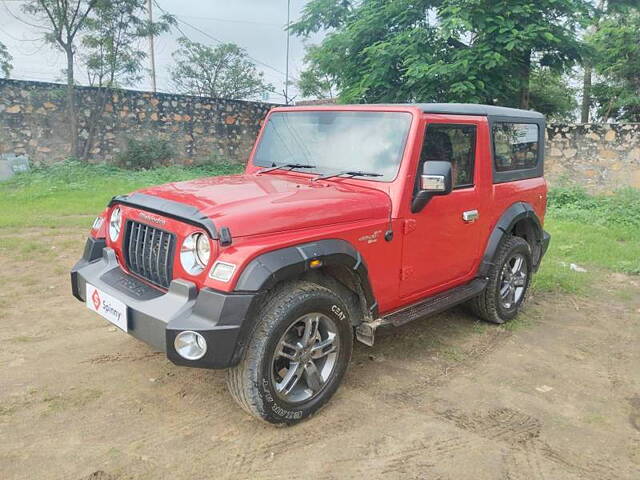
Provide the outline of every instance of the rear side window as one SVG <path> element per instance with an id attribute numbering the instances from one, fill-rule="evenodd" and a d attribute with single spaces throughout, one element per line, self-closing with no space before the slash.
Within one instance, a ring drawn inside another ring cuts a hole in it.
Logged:
<path id="1" fill-rule="evenodd" d="M 495 167 L 497 172 L 505 172 L 517 170 L 523 170 L 536 168 L 539 156 L 539 127 L 537 124 L 517 123 L 503 123 L 499 122 L 493 124 L 493 136 L 495 160 Z"/>
<path id="2" fill-rule="evenodd" d="M 476 125 L 449 125 L 431 124 L 427 127 L 421 155 L 420 172 L 422 171 L 422 165 L 427 161 L 450 161 L 452 165 L 453 189 L 474 186 L 474 173 L 476 138 Z"/>

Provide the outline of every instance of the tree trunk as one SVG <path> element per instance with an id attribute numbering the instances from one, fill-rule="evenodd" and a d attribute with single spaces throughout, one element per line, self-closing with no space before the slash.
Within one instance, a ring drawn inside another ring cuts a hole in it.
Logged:
<path id="1" fill-rule="evenodd" d="M 590 122 L 590 118 L 591 98 L 592 76 L 592 66 L 586 62 L 584 66 L 583 89 L 581 109 L 581 123 L 585 124 Z"/>
<path id="2" fill-rule="evenodd" d="M 592 101 L 591 93 L 592 85 L 593 66 L 588 59 L 584 63 L 584 68 L 583 87 L 581 107 L 581 123 L 590 123 L 590 112 Z M 599 29 L 601 18 L 599 13 L 595 16 L 595 23 L 589 26 L 587 30 L 588 35 L 592 35 L 598 31 Z M 600 0 L 597 5 L 597 11 L 602 12 L 604 11 L 606 4 L 606 0 Z"/>
<path id="3" fill-rule="evenodd" d="M 96 103 L 92 106 L 90 117 L 89 115 L 88 135 L 83 145 L 81 159 L 84 160 L 88 160 L 90 153 L 93 148 L 97 131 L 102 125 L 102 116 L 105 111 L 108 97 L 111 91 L 106 89 L 108 88 L 100 86 L 97 91 L 96 94 L 92 96 Z"/>
<path id="4" fill-rule="evenodd" d="M 66 86 L 67 113 L 69 122 L 70 142 L 71 146 L 70 151 L 70 157 L 78 158 L 78 119 L 76 103 L 76 97 L 74 75 L 74 53 L 72 47 L 70 46 L 65 49 L 67 59 L 67 88 Z"/>
<path id="5" fill-rule="evenodd" d="M 521 77 L 521 87 L 520 92 L 519 107 L 522 109 L 529 109 L 530 99 L 530 85 L 531 63 L 531 51 L 527 51 L 523 56 L 522 60 Z"/>

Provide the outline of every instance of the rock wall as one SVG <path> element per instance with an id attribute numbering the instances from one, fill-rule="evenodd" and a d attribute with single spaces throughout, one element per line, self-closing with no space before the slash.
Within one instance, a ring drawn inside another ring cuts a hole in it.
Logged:
<path id="1" fill-rule="evenodd" d="M 246 161 L 265 115 L 273 105 L 260 103 L 123 90 L 111 91 L 90 156 L 91 162 L 112 161 L 124 149 L 127 139 L 161 139 L 170 143 L 176 153 L 176 163 L 190 164 L 204 160 L 241 163 Z M 550 125 L 547 129 L 546 174 L 550 184 L 577 183 L 594 192 L 607 192 L 623 186 L 640 187 L 640 124 L 586 124 L 582 125 Z M 0 79 L 0 154 L 28 155 L 32 163 L 51 163 L 67 158 L 69 150 L 69 137 L 65 112 L 65 91 L 63 85 Z M 78 87 L 81 141 L 89 135 L 91 111 L 96 97 L 95 88 Z"/>
<path id="2" fill-rule="evenodd" d="M 547 137 L 545 175 L 551 185 L 568 184 L 582 185 L 592 192 L 606 193 L 624 186 L 640 187 L 640 124 L 579 124 L 577 125 L 550 125 L 547 129 Z"/>
<path id="3" fill-rule="evenodd" d="M 110 91 L 90 153 L 90 161 L 110 162 L 124 149 L 127 139 L 159 139 L 169 142 L 176 154 L 175 162 L 188 164 L 205 160 L 238 163 L 246 161 L 265 115 L 273 105 L 261 103 L 124 90 Z M 0 79 L 0 153 L 27 154 L 32 163 L 39 164 L 60 161 L 68 157 L 70 140 L 65 111 L 65 85 Z M 83 143 L 89 135 L 91 118 L 97 95 L 97 89 L 79 86 L 77 96 L 80 115 L 80 136 Z"/>

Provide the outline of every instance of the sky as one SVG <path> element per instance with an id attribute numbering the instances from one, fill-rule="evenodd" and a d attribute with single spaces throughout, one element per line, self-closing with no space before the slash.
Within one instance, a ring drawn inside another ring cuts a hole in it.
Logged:
<path id="1" fill-rule="evenodd" d="M 259 69 L 264 72 L 265 79 L 274 86 L 275 91 L 282 92 L 285 84 L 286 54 L 286 34 L 284 30 L 287 20 L 287 0 L 155 0 L 161 8 L 177 17 L 180 28 L 191 40 L 214 46 L 218 41 L 235 43 L 243 47 L 256 62 Z M 33 23 L 32 19 L 20 12 L 24 0 L 0 0 L 0 42 L 4 43 L 13 57 L 13 68 L 11 78 L 24 80 L 61 81 L 63 68 L 66 62 L 63 54 L 42 40 L 42 31 L 24 22 Z M 172 53 L 177 47 L 176 41 L 182 34 L 175 29 L 171 32 L 155 39 L 157 81 L 158 91 L 172 92 L 169 70 L 172 64 Z M 290 50 L 290 78 L 294 83 L 303 69 L 304 43 L 300 38 L 292 36 Z M 298 19 L 307 0 L 291 0 L 291 21 Z M 282 95 L 272 93 L 265 100 L 276 103 L 282 103 L 284 99 Z M 134 88 L 142 90 L 151 90 L 150 77 Z M 80 70 L 77 74 L 77 81 L 82 84 L 86 83 L 86 74 Z M 290 90 L 290 97 L 297 95 L 297 89 L 294 85 Z M 310 38 L 309 43 L 317 43 L 321 37 Z M 155 8 L 154 15 L 162 13 Z M 143 42 L 142 47 L 147 48 L 147 43 Z"/>

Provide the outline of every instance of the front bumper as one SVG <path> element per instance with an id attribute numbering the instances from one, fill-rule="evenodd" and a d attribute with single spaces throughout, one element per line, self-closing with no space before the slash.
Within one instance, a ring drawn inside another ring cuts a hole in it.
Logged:
<path id="1" fill-rule="evenodd" d="M 255 296 L 254 294 L 229 294 L 205 288 L 199 291 L 193 283 L 183 280 L 173 280 L 168 291 L 164 293 L 127 274 L 119 267 L 114 250 L 104 246 L 104 241 L 89 238 L 82 258 L 71 270 L 72 291 L 75 297 L 82 302 L 86 301 L 86 283 L 90 284 L 125 303 L 127 307 L 128 333 L 165 353 L 171 361 L 178 365 L 206 368 L 228 368 L 238 363 L 249 329 L 249 311 Z M 207 350 L 204 357 L 194 361 L 186 360 L 178 355 L 173 346 L 176 335 L 185 330 L 196 331 L 203 335 L 207 343 Z"/>

